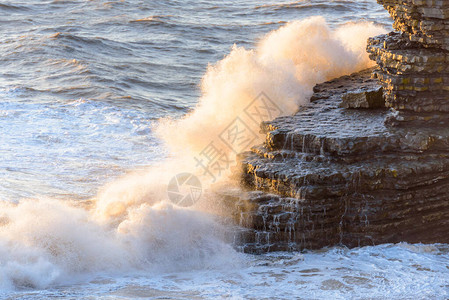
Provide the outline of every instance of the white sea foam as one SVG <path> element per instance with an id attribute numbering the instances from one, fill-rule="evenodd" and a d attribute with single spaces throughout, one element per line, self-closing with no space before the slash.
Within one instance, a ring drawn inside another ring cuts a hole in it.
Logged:
<path id="1" fill-rule="evenodd" d="M 127 217 L 113 225 L 98 223 L 86 209 L 73 206 L 65 202 L 48 199 L 39 200 L 23 200 L 18 204 L 1 203 L 0 252 L 0 289 L 25 288 L 44 288 L 50 285 L 72 283 L 83 278 L 104 273 L 114 274 L 121 272 L 126 274 L 134 271 L 161 272 L 216 268 L 224 268 L 238 262 L 238 257 L 231 247 L 220 240 L 221 230 L 211 217 L 200 212 L 177 208 L 167 203 L 160 203 L 153 205 L 145 204 L 129 209 Z"/>
<path id="2" fill-rule="evenodd" d="M 402 299 L 447 299 L 449 295 L 448 249 L 446 245 L 428 245 L 399 243 L 395 245 L 390 244 L 352 249 L 334 248 L 300 254 L 296 253 L 272 253 L 265 255 L 247 255 L 238 268 L 208 269 L 178 272 L 140 273 L 130 277 L 118 276 L 111 277 L 106 275 L 81 286 L 77 285 L 36 292 L 16 292 L 14 296 L 26 298 L 33 296 L 37 298 L 48 298 L 52 297 L 77 299 L 106 298 L 134 299 L 142 297 L 194 299 L 198 298 L 267 299 Z"/>

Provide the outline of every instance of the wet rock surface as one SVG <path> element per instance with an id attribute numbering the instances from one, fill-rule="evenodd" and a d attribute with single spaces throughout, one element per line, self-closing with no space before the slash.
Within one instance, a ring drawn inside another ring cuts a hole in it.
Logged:
<path id="1" fill-rule="evenodd" d="M 393 127 L 385 124 L 385 119 L 392 113 L 387 109 L 347 109 L 340 107 L 342 95 L 358 91 L 379 88 L 379 83 L 371 77 L 371 69 L 359 73 L 339 78 L 316 86 L 312 102 L 293 116 L 280 117 L 261 126 L 266 135 L 265 143 L 239 155 L 242 190 L 222 193 L 230 205 L 236 205 L 234 219 L 240 227 L 241 248 L 248 252 L 313 249 L 340 244 L 351 247 L 401 241 L 414 242 L 449 242 L 449 197 L 446 192 L 449 188 L 449 130 L 444 127 L 423 128 L 417 127 Z"/>

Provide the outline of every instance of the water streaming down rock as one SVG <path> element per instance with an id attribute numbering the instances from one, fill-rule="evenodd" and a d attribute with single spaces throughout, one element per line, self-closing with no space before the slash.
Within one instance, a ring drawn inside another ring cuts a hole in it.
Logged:
<path id="1" fill-rule="evenodd" d="M 244 194 L 227 192 L 227 199 L 236 204 L 236 213 L 242 226 L 248 228 L 241 235 L 243 251 L 254 252 L 284 250 L 311 249 L 340 244 L 350 247 L 395 242 L 449 243 L 449 204 L 447 192 L 449 185 L 449 130 L 446 126 L 449 114 L 448 75 L 447 67 L 449 43 L 444 32 L 442 38 L 434 31 L 449 22 L 448 4 L 438 1 L 377 1 L 385 5 L 395 20 L 395 28 L 404 31 L 381 36 L 370 39 L 367 49 L 378 67 L 316 85 L 310 104 L 301 108 L 295 115 L 282 117 L 262 124 L 261 129 L 266 135 L 265 143 L 239 155 L 242 175 L 239 183 L 248 190 L 258 190 Z"/>

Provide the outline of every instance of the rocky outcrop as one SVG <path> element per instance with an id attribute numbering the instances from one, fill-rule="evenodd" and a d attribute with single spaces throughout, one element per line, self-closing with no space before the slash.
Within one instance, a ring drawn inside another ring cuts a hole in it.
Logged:
<path id="1" fill-rule="evenodd" d="M 379 67 L 375 73 L 382 84 L 385 92 L 387 106 L 392 108 L 395 112 L 386 120 L 392 125 L 403 125 L 407 126 L 411 123 L 424 125 L 428 124 L 443 125 L 449 123 L 449 24 L 449 2 L 445 1 L 423 0 L 393 1 L 379 0 L 390 12 L 394 20 L 394 27 L 403 32 L 384 35 L 369 39 L 367 49 L 372 59 L 376 61 Z"/>
<path id="2" fill-rule="evenodd" d="M 436 47 L 442 49 L 449 50 L 449 2 L 445 0 L 377 0 L 381 4 L 388 10 L 394 21 L 393 26 L 397 31 L 403 32 L 408 36 L 409 40 L 417 42 L 427 47 Z"/>
<path id="3" fill-rule="evenodd" d="M 340 244 L 352 247 L 389 242 L 449 242 L 448 226 L 449 222 L 449 197 L 446 193 L 449 187 L 449 129 L 389 127 L 383 120 L 391 113 L 386 109 L 347 109 L 339 107 L 343 96 L 362 90 L 368 90 L 379 84 L 371 76 L 371 70 L 340 78 L 315 86 L 314 101 L 293 116 L 280 117 L 261 126 L 266 135 L 265 143 L 239 156 L 242 170 L 241 184 L 248 192 L 225 193 L 227 199 L 236 205 L 235 220 L 245 228 L 242 247 L 247 251 L 253 252 L 283 250 L 311 249 Z"/>
<path id="4" fill-rule="evenodd" d="M 235 205 L 234 218 L 239 225 L 243 250 L 251 252 L 310 249 L 341 244 L 350 247 L 392 242 L 449 243 L 449 126 L 449 64 L 447 24 L 449 5 L 445 1 L 421 0 L 379 1 L 389 10 L 395 20 L 395 28 L 402 31 L 369 39 L 367 50 L 379 67 L 317 85 L 310 103 L 294 115 L 282 117 L 262 124 L 262 130 L 266 135 L 265 143 L 239 155 L 241 172 L 240 183 L 243 190 L 222 192 L 223 197 L 229 205 Z"/>

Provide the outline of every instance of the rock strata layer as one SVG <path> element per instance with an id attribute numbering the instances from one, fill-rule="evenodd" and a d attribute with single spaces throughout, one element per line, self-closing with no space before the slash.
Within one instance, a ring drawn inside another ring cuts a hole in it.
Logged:
<path id="1" fill-rule="evenodd" d="M 386 108 L 372 109 L 347 109 L 340 107 L 341 99 L 360 90 L 370 90 L 380 87 L 376 80 L 371 78 L 371 69 L 360 73 L 342 77 L 316 86 L 313 101 L 293 116 L 280 117 L 261 126 L 266 135 L 265 143 L 239 156 L 242 171 L 241 184 L 247 192 L 222 193 L 229 202 L 236 206 L 234 218 L 239 225 L 244 228 L 242 248 L 248 252 L 311 249 L 340 244 L 352 247 L 390 242 L 449 242 L 449 204 L 447 192 L 449 185 L 449 130 L 445 128 L 414 128 L 390 127 L 383 122 L 390 113 Z"/>
<path id="2" fill-rule="evenodd" d="M 375 73 L 382 84 L 385 92 L 387 106 L 392 108 L 395 113 L 386 120 L 392 125 L 444 125 L 449 123 L 449 1 L 419 0 L 377 0 L 387 8 L 394 20 L 394 27 L 402 32 L 383 35 L 369 39 L 367 49 L 371 59 L 375 60 L 378 65 L 378 69 Z"/>
<path id="3" fill-rule="evenodd" d="M 427 47 L 434 47 L 449 50 L 449 1 L 445 0 L 377 0 L 381 4 L 388 10 L 394 21 L 393 27 L 397 30 L 406 33 L 410 40 L 417 42 Z"/>

